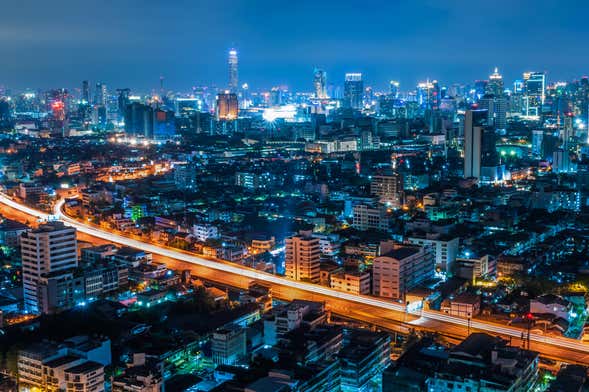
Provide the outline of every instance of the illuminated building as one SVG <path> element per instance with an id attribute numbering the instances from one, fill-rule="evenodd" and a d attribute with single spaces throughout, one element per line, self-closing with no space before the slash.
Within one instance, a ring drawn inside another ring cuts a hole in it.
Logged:
<path id="1" fill-rule="evenodd" d="M 315 97 L 318 98 L 323 99 L 327 98 L 326 83 L 327 85 L 327 75 L 325 71 L 320 69 L 314 69 L 314 87 Z"/>
<path id="2" fill-rule="evenodd" d="M 228 56 L 228 77 L 229 81 L 228 86 L 229 90 L 234 93 L 237 92 L 238 86 L 238 55 L 236 49 L 230 49 Z"/>
<path id="3" fill-rule="evenodd" d="M 532 147 L 531 151 L 534 156 L 541 156 L 542 154 L 542 148 L 544 135 L 544 131 L 542 130 L 533 130 L 532 133 Z"/>
<path id="4" fill-rule="evenodd" d="M 410 237 L 406 240 L 412 244 L 422 246 L 427 246 L 431 247 L 434 254 L 435 266 L 446 273 L 452 274 L 454 271 L 454 264 L 458 253 L 459 241 L 459 237 L 451 238 L 447 238 L 434 234 L 427 234 L 424 238 L 423 236 L 417 237 Z"/>
<path id="5" fill-rule="evenodd" d="M 77 256 L 77 247 L 76 230 L 59 222 L 53 222 L 41 226 L 37 229 L 24 233 L 21 238 L 21 246 L 23 277 L 23 288 L 25 309 L 33 313 L 39 313 L 41 310 L 39 294 L 39 283 L 43 275 L 64 271 L 77 267 L 78 263 Z"/>
<path id="6" fill-rule="evenodd" d="M 489 80 L 486 86 L 486 93 L 493 96 L 498 97 L 504 95 L 504 85 L 502 75 L 498 73 L 498 68 L 495 68 L 493 74 L 489 75 Z"/>
<path id="7" fill-rule="evenodd" d="M 358 204 L 353 207 L 353 221 L 352 226 L 358 230 L 364 231 L 372 229 L 376 230 L 385 231 L 389 228 L 388 218 L 387 214 L 386 207 L 380 205 L 372 206 L 365 204 Z"/>
<path id="8" fill-rule="evenodd" d="M 212 345 L 212 359 L 215 364 L 232 365 L 238 364 L 245 359 L 247 351 L 246 350 L 246 330 L 235 324 L 231 324 L 219 329 L 214 332 L 211 339 Z"/>
<path id="9" fill-rule="evenodd" d="M 345 75 L 344 88 L 344 99 L 343 106 L 346 108 L 361 109 L 363 105 L 363 96 L 364 90 L 363 86 L 362 73 L 348 73 Z"/>
<path id="10" fill-rule="evenodd" d="M 237 119 L 238 115 L 238 102 L 237 95 L 226 91 L 217 95 L 216 105 L 216 109 L 217 120 L 222 121 L 232 121 Z"/>
<path id="11" fill-rule="evenodd" d="M 341 387 L 341 392 L 366 392 L 374 390 L 374 385 L 382 385 L 382 374 L 384 370 L 390 363 L 391 339 L 387 333 L 383 332 L 373 332 L 362 330 L 347 330 L 344 335 L 344 346 L 338 355 L 340 361 Z"/>
<path id="12" fill-rule="evenodd" d="M 104 367 L 111 364 L 111 343 L 109 339 L 99 338 L 90 338 L 86 336 L 76 336 L 65 340 L 62 344 L 51 343 L 46 341 L 32 345 L 19 351 L 17 359 L 18 375 L 18 380 L 22 390 L 33 391 L 37 390 L 48 391 L 68 391 L 95 392 L 104 391 Z M 71 387 L 75 385 L 75 389 Z"/>
<path id="13" fill-rule="evenodd" d="M 153 110 L 150 106 L 137 102 L 133 102 L 126 106 L 125 113 L 125 132 L 127 136 L 148 137 L 153 133 L 153 123 L 152 118 L 153 114 Z"/>
<path id="14" fill-rule="evenodd" d="M 100 106 L 106 106 L 107 102 L 107 88 L 106 84 L 100 82 L 96 84 L 94 99 L 94 104 Z"/>
<path id="15" fill-rule="evenodd" d="M 400 83 L 397 81 L 391 80 L 389 83 L 389 93 L 392 98 L 397 98 L 399 94 Z"/>
<path id="16" fill-rule="evenodd" d="M 296 235 L 285 240 L 285 273 L 286 277 L 295 280 L 301 280 L 314 283 L 318 283 L 320 278 L 320 250 L 319 239 L 302 235 Z"/>
<path id="17" fill-rule="evenodd" d="M 403 179 L 401 175 L 397 173 L 392 173 L 389 175 L 377 175 L 373 176 L 370 186 L 370 190 L 371 194 L 378 196 L 380 202 L 394 208 L 400 208 L 402 203 L 403 189 Z"/>
<path id="18" fill-rule="evenodd" d="M 464 125 L 464 178 L 480 178 L 481 174 L 482 140 L 484 128 L 488 119 L 488 114 L 487 110 L 469 110 L 465 112 Z"/>
<path id="19" fill-rule="evenodd" d="M 372 291 L 373 295 L 389 298 L 404 300 L 406 293 L 428 279 L 433 278 L 434 270 L 434 262 L 432 250 L 429 246 L 402 245 L 390 242 L 381 243 L 380 256 L 376 257 L 373 262 L 373 287 Z"/>
<path id="20" fill-rule="evenodd" d="M 542 106 L 545 101 L 545 74 L 542 72 L 526 72 L 524 75 L 524 114 L 527 116 L 539 116 L 542 110 Z"/>
<path id="21" fill-rule="evenodd" d="M 371 278 L 369 272 L 359 272 L 356 271 L 352 272 L 344 272 L 332 274 L 330 276 L 330 287 L 336 290 L 355 294 L 366 295 L 370 295 Z"/>
<path id="22" fill-rule="evenodd" d="M 82 83 L 82 94 L 81 98 L 82 100 L 85 104 L 89 104 L 90 102 L 90 91 L 89 84 L 88 80 L 84 80 Z"/>

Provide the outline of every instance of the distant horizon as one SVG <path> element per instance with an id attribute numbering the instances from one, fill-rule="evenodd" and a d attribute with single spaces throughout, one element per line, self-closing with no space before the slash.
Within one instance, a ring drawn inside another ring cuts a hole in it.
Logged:
<path id="1" fill-rule="evenodd" d="M 356 2 L 336 0 L 287 2 L 220 0 L 213 2 L 193 2 L 181 0 L 171 4 L 157 0 L 117 2 L 113 0 L 83 3 L 72 0 L 51 3 L 24 0 L 4 5 L 0 21 L 0 45 L 3 49 L 3 60 L 0 64 L 0 85 L 13 90 L 61 88 L 78 88 L 82 80 L 103 81 L 112 89 L 126 87 L 145 92 L 159 89 L 159 77 L 164 75 L 166 89 L 185 92 L 195 85 L 227 87 L 227 55 L 230 48 L 236 48 L 239 56 L 239 84 L 248 83 L 252 91 L 263 91 L 283 84 L 295 91 L 312 91 L 313 68 L 326 70 L 328 83 L 342 86 L 345 72 L 362 72 L 366 85 L 384 91 L 389 80 L 399 80 L 402 91 L 408 91 L 426 78 L 439 80 L 443 85 L 468 84 L 488 77 L 496 66 L 502 74 L 507 88 L 526 71 L 546 71 L 548 82 L 577 80 L 589 72 L 589 56 L 584 45 L 589 41 L 589 29 L 584 16 L 589 13 L 589 3 L 574 0 L 565 7 L 554 4 L 540 4 L 531 0 L 512 1 L 498 0 L 491 3 L 476 3 L 460 0 L 445 3 L 427 0 L 413 2 L 368 0 L 360 8 Z"/>

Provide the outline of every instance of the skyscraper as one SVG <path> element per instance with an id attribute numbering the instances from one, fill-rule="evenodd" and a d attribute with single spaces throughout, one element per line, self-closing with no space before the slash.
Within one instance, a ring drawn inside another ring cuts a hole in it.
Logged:
<path id="1" fill-rule="evenodd" d="M 223 92 L 225 93 L 218 93 L 216 103 L 216 108 L 217 120 L 222 121 L 229 121 L 236 120 L 238 116 L 238 102 L 237 95 L 228 91 Z"/>
<path id="2" fill-rule="evenodd" d="M 228 87 L 230 91 L 234 93 L 237 92 L 238 86 L 238 57 L 236 49 L 230 49 L 228 56 L 228 74 L 229 80 Z"/>
<path id="3" fill-rule="evenodd" d="M 315 283 L 319 282 L 320 274 L 320 247 L 318 238 L 302 235 L 296 235 L 285 240 L 286 249 L 285 250 L 285 276 L 291 279 L 307 281 Z"/>
<path id="4" fill-rule="evenodd" d="M 398 97 L 400 84 L 398 81 L 392 80 L 391 80 L 389 84 L 389 91 L 390 95 L 392 98 L 396 98 Z"/>
<path id="5" fill-rule="evenodd" d="M 362 73 L 348 73 L 345 75 L 344 90 L 344 102 L 343 106 L 346 108 L 361 109 L 363 105 L 363 94 L 364 90 L 363 86 Z"/>
<path id="6" fill-rule="evenodd" d="M 464 123 L 464 178 L 480 178 L 481 174 L 482 144 L 483 134 L 485 125 L 487 124 L 488 116 L 487 110 L 467 110 L 465 114 Z"/>
<path id="7" fill-rule="evenodd" d="M 24 233 L 21 238 L 21 244 L 24 302 L 26 310 L 33 313 L 41 312 L 40 280 L 56 273 L 74 268 L 78 266 L 76 230 L 59 222 L 53 222 L 41 226 L 37 229 Z"/>
<path id="8" fill-rule="evenodd" d="M 545 99 L 545 74 L 542 72 L 526 72 L 524 75 L 524 114 L 528 116 L 540 116 L 542 109 Z"/>
<path id="9" fill-rule="evenodd" d="M 105 107 L 107 103 L 107 88 L 106 84 L 99 82 L 96 85 L 94 103 L 96 105 Z"/>
<path id="10" fill-rule="evenodd" d="M 90 93 L 89 84 L 88 80 L 84 80 L 82 83 L 82 93 L 81 97 L 82 101 L 84 101 L 85 104 L 89 104 L 90 100 Z"/>
<path id="11" fill-rule="evenodd" d="M 327 75 L 325 71 L 317 68 L 314 71 L 314 86 L 315 96 L 320 99 L 327 98 L 326 83 Z"/>
<path id="12" fill-rule="evenodd" d="M 486 86 L 486 93 L 493 96 L 498 97 L 503 95 L 504 91 L 504 85 L 502 75 L 498 73 L 498 69 L 499 68 L 495 67 L 493 74 L 490 75 L 488 84 Z"/>

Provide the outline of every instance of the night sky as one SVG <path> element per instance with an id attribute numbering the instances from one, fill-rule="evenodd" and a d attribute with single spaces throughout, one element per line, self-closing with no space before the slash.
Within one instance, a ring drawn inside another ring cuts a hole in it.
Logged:
<path id="1" fill-rule="evenodd" d="M 158 86 L 160 74 L 166 77 L 166 88 L 186 91 L 193 85 L 202 84 L 226 86 L 226 56 L 228 48 L 234 46 L 239 50 L 240 68 L 240 84 L 247 81 L 254 90 L 280 85 L 306 91 L 312 90 L 312 71 L 315 66 L 326 69 L 329 83 L 341 84 L 345 72 L 357 71 L 365 73 L 365 84 L 383 89 L 389 79 L 400 80 L 404 91 L 429 76 L 446 84 L 484 78 L 498 65 L 508 84 L 526 70 L 548 71 L 548 81 L 574 79 L 589 72 L 589 1 L 502 0 L 376 1 L 317 0 L 313 1 L 222 0 L 212 1 L 95 0 L 13 1 L 4 0 L 0 8 L 0 85 L 13 89 L 61 87 L 78 87 L 83 79 L 106 82 L 111 88 L 124 87 L 147 91 Z"/>

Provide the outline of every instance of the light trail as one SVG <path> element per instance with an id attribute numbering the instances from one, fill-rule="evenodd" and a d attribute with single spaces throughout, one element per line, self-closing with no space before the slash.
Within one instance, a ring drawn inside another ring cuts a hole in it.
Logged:
<path id="1" fill-rule="evenodd" d="M 375 307 L 389 311 L 406 312 L 405 305 L 373 297 L 342 292 L 315 284 L 289 280 L 285 278 L 255 270 L 247 267 L 223 263 L 165 248 L 116 234 L 87 225 L 67 216 L 60 211 L 65 201 L 61 199 L 55 206 L 53 215 L 33 209 L 16 202 L 4 195 L 0 194 L 0 202 L 12 208 L 42 220 L 55 219 L 61 221 L 83 233 L 108 241 L 136 248 L 148 252 L 204 267 L 237 275 L 254 280 L 292 288 L 337 299 Z M 469 320 L 430 310 L 417 310 L 410 314 L 446 323 L 467 327 L 470 322 L 470 329 L 483 331 L 512 337 L 521 338 L 523 333 L 527 339 L 527 330 L 474 319 Z M 530 340 L 536 342 L 573 350 L 589 354 L 589 345 L 577 340 L 562 337 L 552 337 L 531 333 Z"/>

